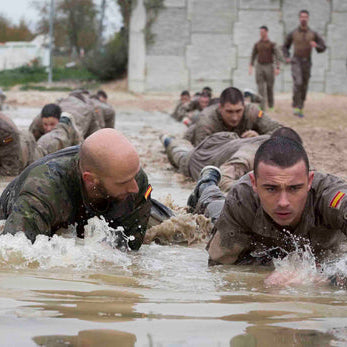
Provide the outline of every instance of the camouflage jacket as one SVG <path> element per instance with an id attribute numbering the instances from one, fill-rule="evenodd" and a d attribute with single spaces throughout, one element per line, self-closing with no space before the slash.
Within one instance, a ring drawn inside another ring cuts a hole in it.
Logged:
<path id="1" fill-rule="evenodd" d="M 327 255 L 328 251 L 334 252 L 346 238 L 347 232 L 347 183 L 336 176 L 315 172 L 313 181 L 300 222 L 293 231 L 287 228 L 286 232 L 283 227 L 279 226 L 264 212 L 257 194 L 253 191 L 249 175 L 243 176 L 232 188 L 226 198 L 222 212 L 215 225 L 215 230 L 219 230 L 221 241 L 221 246 L 230 249 L 236 245 L 240 246 L 242 250 L 239 258 L 239 262 L 248 257 L 252 258 L 261 257 L 270 249 L 288 252 L 295 250 L 295 243 L 298 247 L 309 244 L 318 259 Z"/>
<path id="2" fill-rule="evenodd" d="M 59 228 L 66 228 L 71 224 L 77 224 L 77 235 L 83 236 L 83 231 L 88 219 L 97 216 L 103 216 L 113 229 L 123 225 L 126 235 L 134 235 L 135 239 L 128 244 L 133 249 L 138 249 L 143 241 L 150 213 L 151 203 L 149 198 L 147 176 L 141 168 L 136 178 L 140 192 L 120 202 L 110 202 L 105 210 L 101 211 L 94 209 L 88 201 L 82 180 L 79 165 L 79 156 L 78 152 L 79 146 L 75 146 L 51 154 L 37 161 L 28 167 L 6 187 L 0 199 L 0 219 L 6 218 L 4 232 L 13 234 L 19 231 L 24 231 L 27 237 L 34 242 L 38 234 L 52 236 Z"/>
<path id="3" fill-rule="evenodd" d="M 38 114 L 33 120 L 29 127 L 29 130 L 33 135 L 36 141 L 42 136 L 45 134 L 45 133 L 42 122 L 41 114 Z"/>
<path id="4" fill-rule="evenodd" d="M 105 102 L 100 101 L 96 96 L 91 96 L 90 99 L 94 107 L 94 110 L 98 124 L 99 124 L 100 128 L 114 128 L 115 124 L 115 111 L 112 106 L 111 106 Z"/>
<path id="5" fill-rule="evenodd" d="M 185 138 L 190 140 L 195 147 L 199 144 L 208 136 L 218 132 L 225 131 L 234 132 L 240 136 L 247 130 L 255 130 L 259 135 L 270 134 L 275 130 L 282 126 L 276 121 L 272 119 L 260 110 L 258 106 L 253 104 L 249 104 L 245 105 L 244 113 L 237 127 L 230 128 L 225 124 L 219 111 L 219 103 L 205 108 L 201 113 L 199 121 L 194 125 L 192 129 L 189 129 L 189 137 L 186 133 Z"/>

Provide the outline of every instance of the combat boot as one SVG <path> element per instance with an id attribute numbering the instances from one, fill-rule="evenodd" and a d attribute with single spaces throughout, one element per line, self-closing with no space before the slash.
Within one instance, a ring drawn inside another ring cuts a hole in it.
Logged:
<path id="1" fill-rule="evenodd" d="M 166 150 L 172 140 L 173 138 L 168 135 L 164 134 L 163 134 L 159 136 L 159 138 L 163 145 Z"/>
<path id="2" fill-rule="evenodd" d="M 194 211 L 198 202 L 199 199 L 203 191 L 209 186 L 214 185 L 218 185 L 221 179 L 221 172 L 218 167 L 212 166 L 206 166 L 201 170 L 198 181 L 193 191 L 189 197 L 187 203 L 190 212 Z"/>

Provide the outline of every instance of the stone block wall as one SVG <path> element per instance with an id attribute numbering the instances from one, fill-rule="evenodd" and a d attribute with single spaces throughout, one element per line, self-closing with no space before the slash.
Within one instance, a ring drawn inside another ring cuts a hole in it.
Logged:
<path id="1" fill-rule="evenodd" d="M 289 0 L 165 0 L 164 5 L 151 29 L 155 39 L 154 43 L 146 45 L 143 33 L 143 28 L 139 28 L 139 22 L 144 23 L 144 19 L 139 20 L 139 14 L 146 16 L 142 0 L 137 0 L 137 5 L 132 14 L 137 17 L 131 23 L 135 29 L 130 28 L 129 62 L 129 89 L 135 91 L 179 91 L 186 89 L 197 91 L 208 84 L 217 95 L 226 87 L 232 85 L 242 89 L 251 88 L 256 90 L 255 77 L 248 75 L 248 66 L 253 45 L 259 38 L 259 26 L 268 25 L 270 39 L 281 46 L 286 34 L 298 26 L 298 13 L 300 9 L 308 9 L 310 13 L 310 27 L 320 33 L 325 40 L 328 48 L 324 53 L 318 54 L 314 51 L 312 57 L 313 67 L 309 90 L 318 92 L 347 94 L 347 46 L 344 40 L 347 36 L 347 0 L 298 0 L 294 2 Z M 276 92 L 291 92 L 292 84 L 290 66 L 282 64 L 280 75 L 276 78 L 275 87 Z"/>

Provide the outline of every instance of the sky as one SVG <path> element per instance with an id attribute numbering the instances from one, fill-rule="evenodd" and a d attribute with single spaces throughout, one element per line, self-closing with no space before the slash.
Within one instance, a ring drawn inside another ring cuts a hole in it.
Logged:
<path id="1" fill-rule="evenodd" d="M 9 0 L 9 1 L 0 1 L 3 3 L 0 7 L 0 14 L 4 15 L 14 23 L 18 24 L 21 18 L 23 17 L 33 31 L 35 28 L 35 24 L 39 18 L 38 10 L 37 12 L 32 4 L 34 0 Z M 110 36 L 114 31 L 119 31 L 122 21 L 121 15 L 115 0 L 107 0 L 106 15 L 106 19 L 105 23 L 106 29 L 106 37 Z M 40 3 L 50 2 L 52 0 L 35 0 Z M 101 3 L 101 0 L 94 0 L 95 4 L 99 7 Z M 7 4 L 4 6 L 4 2 Z"/>

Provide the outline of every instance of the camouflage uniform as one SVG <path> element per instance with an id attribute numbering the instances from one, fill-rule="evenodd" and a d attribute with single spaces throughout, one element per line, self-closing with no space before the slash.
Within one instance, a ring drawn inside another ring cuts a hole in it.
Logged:
<path id="1" fill-rule="evenodd" d="M 339 250 L 340 243 L 346 241 L 347 227 L 347 183 L 336 176 L 315 172 L 313 181 L 300 222 L 294 229 L 281 227 L 272 221 L 262 208 L 258 195 L 253 191 L 249 175 L 243 176 L 232 188 L 225 198 L 217 186 L 209 186 L 203 192 L 199 200 L 198 209 L 215 220 L 214 235 L 207 247 L 211 256 L 211 243 L 216 242 L 221 249 L 220 254 L 212 256 L 212 260 L 218 262 L 218 260 L 230 256 L 230 250 L 234 248 L 240 251 L 238 258 L 230 262 L 235 264 L 250 263 L 260 264 L 265 263 L 275 256 L 283 256 L 289 252 L 294 251 L 296 244 L 301 247 L 308 243 L 318 260 Z"/>
<path id="2" fill-rule="evenodd" d="M 292 107 L 302 109 L 305 101 L 311 69 L 311 56 L 312 48 L 309 41 L 315 41 L 317 44 L 316 51 L 319 53 L 324 52 L 326 48 L 324 40 L 318 33 L 311 30 L 310 28 L 304 29 L 299 26 L 299 27 L 287 35 L 283 48 L 283 55 L 288 58 L 290 56 L 289 49 L 293 42 L 294 46 L 294 53 L 291 61 L 293 84 L 293 102 Z"/>
<path id="3" fill-rule="evenodd" d="M 151 204 L 148 194 L 148 186 L 147 177 L 142 168 L 137 175 L 136 179 L 139 189 L 138 194 L 133 194 L 124 201 L 109 201 L 107 207 L 102 211 L 98 210 L 90 204 L 85 191 L 79 167 L 79 147 L 75 146 L 57 152 L 37 161 L 27 168 L 7 186 L 0 199 L 0 219 L 7 219 L 3 233 L 14 234 L 19 231 L 24 231 L 27 237 L 33 242 L 40 233 L 51 237 L 59 229 L 76 223 L 77 235 L 82 236 L 87 220 L 95 216 L 103 216 L 113 229 L 123 225 L 126 235 L 132 235 L 136 238 L 128 244 L 131 248 L 137 249 L 141 246 L 145 233 L 151 208 Z"/>
<path id="4" fill-rule="evenodd" d="M 185 135 L 184 138 L 190 141 L 195 147 L 200 143 L 208 136 L 215 133 L 225 131 L 234 132 L 240 136 L 247 130 L 255 130 L 259 135 L 270 134 L 275 130 L 282 126 L 276 121 L 272 119 L 264 113 L 254 104 L 249 104 L 245 105 L 245 109 L 242 117 L 239 123 L 235 128 L 231 128 L 226 125 L 225 124 L 219 111 L 219 103 L 208 107 L 201 112 L 201 116 L 198 122 L 192 126 L 194 128 L 188 130 Z"/>
<path id="5" fill-rule="evenodd" d="M 266 102 L 265 96 L 267 95 L 268 105 L 271 109 L 274 105 L 274 94 L 273 90 L 275 78 L 274 67 L 279 68 L 279 56 L 277 48 L 275 43 L 268 40 L 259 40 L 254 46 L 252 52 L 250 64 L 252 67 L 257 57 L 256 72 L 256 82 L 258 87 L 258 91 L 262 98 L 260 105 L 262 110 L 265 110 Z"/>
<path id="6" fill-rule="evenodd" d="M 115 126 L 115 114 L 116 116 L 114 109 L 110 105 L 105 102 L 100 101 L 96 95 L 90 97 L 90 99 L 94 107 L 94 111 L 100 128 L 114 128 Z"/>
<path id="7" fill-rule="evenodd" d="M 62 123 L 58 123 L 57 127 L 50 132 L 39 138 L 40 139 L 36 142 L 32 134 L 28 131 L 20 131 L 12 121 L 6 116 L 0 113 L 0 175 L 9 176 L 13 176 L 17 175 L 26 167 L 38 159 L 48 154 L 78 143 L 79 137 L 74 128 Z"/>
<path id="8" fill-rule="evenodd" d="M 261 144 L 271 137 L 268 134 L 250 138 L 240 138 L 235 132 L 219 132 L 209 136 L 201 142 L 198 146 L 194 148 L 191 143 L 186 140 L 172 139 L 166 150 L 170 162 L 183 174 L 196 180 L 199 178 L 200 171 L 207 165 L 212 165 L 220 168 L 222 176 L 219 186 L 224 191 L 228 191 L 231 187 L 234 181 L 253 169 L 253 164 L 255 153 Z"/>
<path id="9" fill-rule="evenodd" d="M 36 141 L 42 136 L 46 133 L 45 132 L 42 121 L 41 114 L 38 114 L 33 120 L 29 127 L 29 130 L 33 135 Z"/>
<path id="10" fill-rule="evenodd" d="M 81 135 L 84 139 L 94 132 L 100 129 L 97 119 L 97 117 L 94 111 L 94 107 L 90 99 L 87 95 L 80 92 L 71 92 L 68 97 L 58 100 L 57 103 L 60 107 L 63 112 L 67 112 L 73 115 L 77 128 Z"/>

